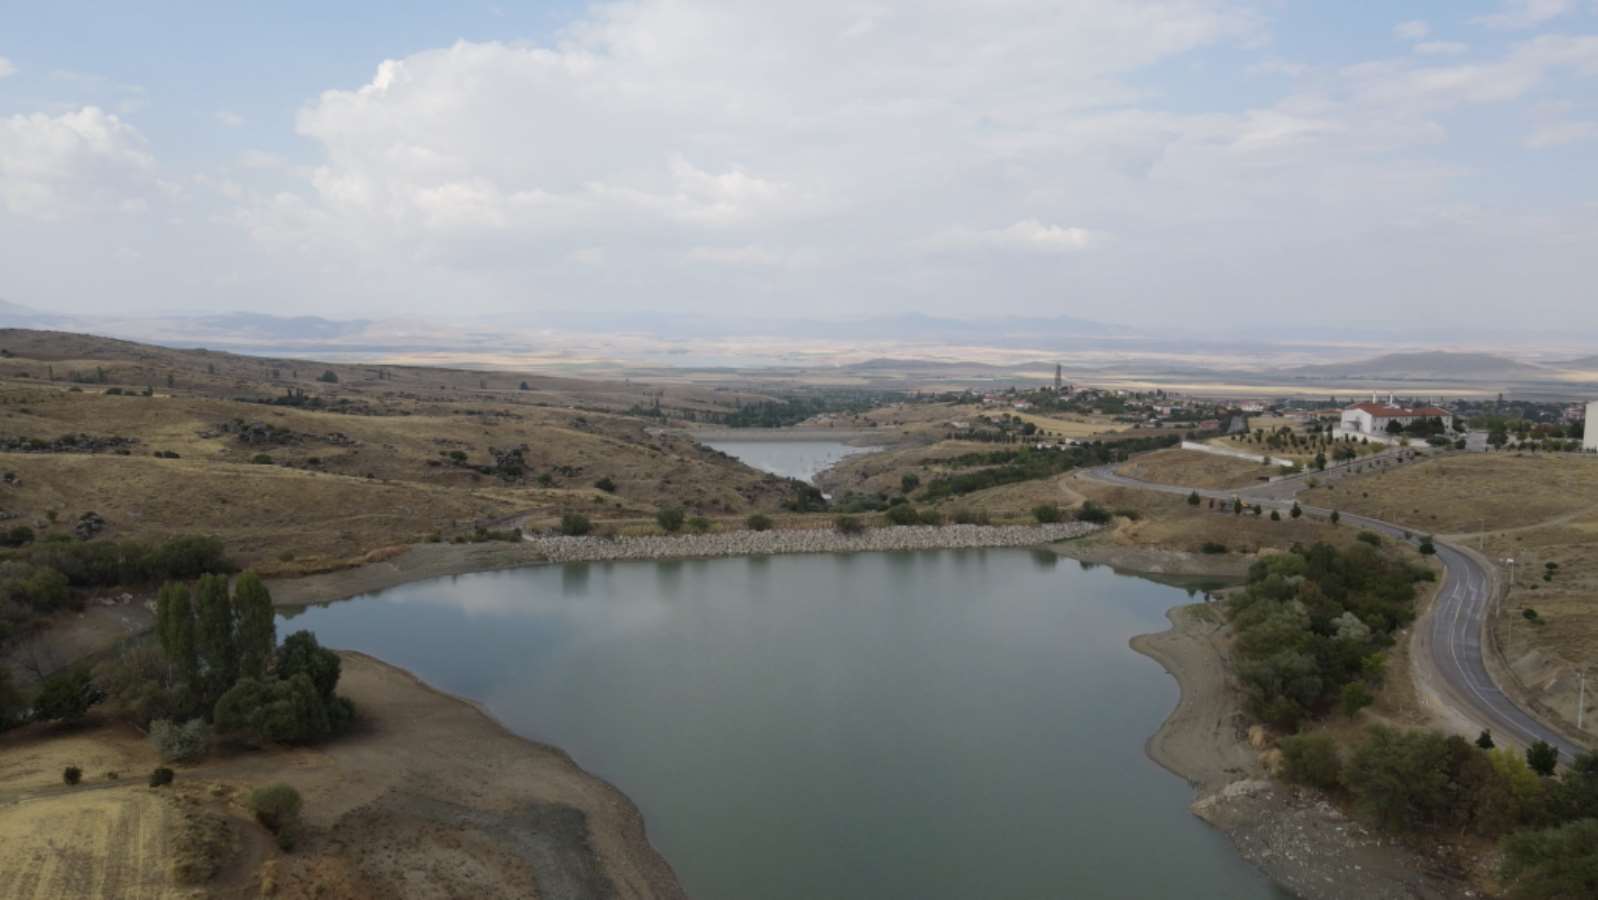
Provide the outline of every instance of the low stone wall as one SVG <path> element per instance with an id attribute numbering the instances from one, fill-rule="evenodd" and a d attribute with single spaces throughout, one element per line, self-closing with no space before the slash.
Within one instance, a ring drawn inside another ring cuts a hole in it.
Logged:
<path id="1" fill-rule="evenodd" d="M 695 558 L 790 553 L 851 552 L 1025 546 L 1044 544 L 1080 536 L 1101 527 L 1090 523 L 1072 522 L 1031 526 L 984 526 L 970 525 L 875 527 L 857 535 L 844 535 L 833 529 L 746 531 L 685 535 L 606 538 L 602 537 L 530 536 L 525 540 L 551 562 L 652 559 Z"/>
<path id="2" fill-rule="evenodd" d="M 1184 450 L 1188 450 L 1233 458 L 1264 464 L 1268 461 L 1272 464 L 1287 468 L 1294 466 L 1293 461 L 1211 444 L 1184 440 L 1179 447 Z"/>

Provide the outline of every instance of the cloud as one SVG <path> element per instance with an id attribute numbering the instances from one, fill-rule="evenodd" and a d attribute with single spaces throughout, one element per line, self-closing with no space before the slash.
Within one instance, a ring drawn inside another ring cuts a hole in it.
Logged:
<path id="1" fill-rule="evenodd" d="M 1571 12 L 1578 8 L 1577 0 L 1503 0 L 1498 12 L 1472 18 L 1473 23 L 1494 29 L 1517 30 L 1533 28 Z"/>
<path id="2" fill-rule="evenodd" d="M 243 116 L 228 110 L 220 110 L 216 112 L 215 116 L 218 123 L 227 128 L 238 128 L 244 125 L 246 121 Z"/>
<path id="3" fill-rule="evenodd" d="M 1592 140 L 1598 137 L 1598 122 L 1574 120 L 1547 123 L 1539 126 L 1525 139 L 1524 145 L 1531 149 L 1547 149 Z"/>
<path id="4" fill-rule="evenodd" d="M 41 113 L 0 118 L 0 207 L 11 213 L 38 219 L 55 219 L 90 210 L 119 210 L 133 213 L 146 207 L 148 194 L 157 187 L 152 157 L 141 134 L 116 116 L 90 106 L 56 116 Z"/>
<path id="5" fill-rule="evenodd" d="M 0 55 L 0 79 L 8 77 L 14 74 L 17 70 L 16 66 L 6 57 Z"/>
<path id="6" fill-rule="evenodd" d="M 1427 37 L 1430 33 L 1429 25 L 1425 21 L 1417 20 L 1412 20 L 1399 23 L 1393 30 L 1396 36 L 1405 40 L 1418 41 Z"/>
<path id="7" fill-rule="evenodd" d="M 1465 43 L 1452 41 L 1422 41 L 1414 45 L 1412 49 L 1417 54 L 1429 56 L 1442 56 L 1463 55 L 1469 51 L 1469 45 Z"/>

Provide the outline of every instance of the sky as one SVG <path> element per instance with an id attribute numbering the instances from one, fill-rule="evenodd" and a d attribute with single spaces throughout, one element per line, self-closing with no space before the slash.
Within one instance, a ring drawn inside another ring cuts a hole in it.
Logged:
<path id="1" fill-rule="evenodd" d="M 1510 334 L 1537 327 L 1598 336 L 1593 274 L 1598 246 L 1598 0 L 1498 0 L 1368 3 L 1292 0 L 1018 0 L 887 2 L 863 0 L 624 0 L 608 3 L 187 3 L 0 2 L 0 299 L 44 310 L 85 315 L 234 311 L 337 317 L 537 320 L 556 312 L 843 318 L 916 312 L 947 316 L 1064 315 L 1167 330 L 1373 328 L 1412 335 L 1433 327 Z"/>

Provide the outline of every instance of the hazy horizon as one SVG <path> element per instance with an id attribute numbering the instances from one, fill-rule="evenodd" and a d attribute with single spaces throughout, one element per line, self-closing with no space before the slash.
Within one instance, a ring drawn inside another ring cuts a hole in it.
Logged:
<path id="1" fill-rule="evenodd" d="M 1323 8 L 1241 0 L 1093 0 L 916 6 L 629 0 L 507 8 L 475 3 L 428 10 L 283 4 L 270 9 L 172 3 L 154 14 L 65 3 L 14 11 L 12 39 L 0 35 L 0 298 L 52 314 L 126 317 L 230 312 L 463 322 L 692 316 L 837 321 L 918 313 L 960 319 L 1069 316 L 1149 334 L 1194 333 L 1486 346 L 1498 335 L 1565 346 L 1598 335 L 1598 307 L 1585 300 L 1598 228 L 1598 174 L 1589 162 L 1598 136 L 1598 7 L 1585 0 L 1513 0 Z"/>

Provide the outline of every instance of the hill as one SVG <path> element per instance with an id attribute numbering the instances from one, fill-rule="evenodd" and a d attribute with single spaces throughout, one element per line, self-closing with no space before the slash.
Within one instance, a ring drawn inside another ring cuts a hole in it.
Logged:
<path id="1" fill-rule="evenodd" d="M 1421 351 L 1386 354 L 1372 358 L 1345 362 L 1295 367 L 1281 370 L 1281 374 L 1303 378 L 1318 378 L 1331 377 L 1372 380 L 1422 380 L 1473 381 L 1524 380 L 1545 378 L 1557 374 L 1542 367 L 1490 354 L 1480 353 L 1433 351 Z"/>

